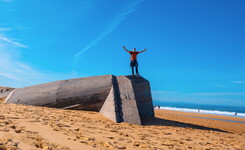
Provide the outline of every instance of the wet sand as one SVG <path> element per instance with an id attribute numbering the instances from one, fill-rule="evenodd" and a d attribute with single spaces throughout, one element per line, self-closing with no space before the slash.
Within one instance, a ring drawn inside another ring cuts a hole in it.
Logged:
<path id="1" fill-rule="evenodd" d="M 155 109 L 155 116 L 159 118 L 163 118 L 167 120 L 176 121 L 178 121 L 184 123 L 202 126 L 204 127 L 208 127 L 217 129 L 222 130 L 229 132 L 240 134 L 245 134 L 245 118 L 228 116 L 216 115 L 208 114 L 196 113 L 184 112 L 180 111 L 164 110 Z M 239 123 L 239 122 L 243 122 L 244 123 Z"/>
<path id="2" fill-rule="evenodd" d="M 161 110 L 155 110 L 156 118 L 144 118 L 143 126 L 125 123 L 115 123 L 109 120 L 102 115 L 96 112 L 81 111 L 73 110 L 64 110 L 49 108 L 30 106 L 11 104 L 0 104 L 0 150 L 5 149 L 37 150 L 41 149 L 52 150 L 64 150 L 115 149 L 124 149 L 137 150 L 141 149 L 158 150 L 173 149 L 177 150 L 188 149 L 241 149 L 245 149 L 245 127 L 244 123 L 238 123 L 199 118 L 189 117 L 190 116 L 196 116 L 232 120 L 245 121 L 244 118 L 229 117 L 203 114 Z"/>

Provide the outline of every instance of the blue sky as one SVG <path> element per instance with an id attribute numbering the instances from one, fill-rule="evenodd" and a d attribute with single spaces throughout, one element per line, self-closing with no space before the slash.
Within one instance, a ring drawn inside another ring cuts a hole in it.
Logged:
<path id="1" fill-rule="evenodd" d="M 204 1 L 198 0 L 153 0 L 126 0 L 122 1 L 106 0 L 44 0 L 40 1 L 26 0 L 19 1 L 15 0 L 0 0 L 0 86 L 22 87 L 47 82 L 71 78 L 93 76 L 109 74 L 120 75 L 128 75 L 132 72 L 129 67 L 129 54 L 122 49 L 123 44 L 130 50 L 135 47 L 139 50 L 149 49 L 138 56 L 140 74 L 150 81 L 154 100 L 163 101 L 200 103 L 205 104 L 228 105 L 245 106 L 245 41 L 245 0 L 208 0 Z"/>

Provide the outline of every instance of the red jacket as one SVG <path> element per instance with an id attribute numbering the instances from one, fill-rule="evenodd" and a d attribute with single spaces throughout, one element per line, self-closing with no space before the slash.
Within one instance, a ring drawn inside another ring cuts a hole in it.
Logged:
<path id="1" fill-rule="evenodd" d="M 129 51 L 128 54 L 129 52 L 131 56 L 130 58 L 131 62 L 133 60 L 137 60 L 137 55 L 141 52 L 137 52 Z"/>

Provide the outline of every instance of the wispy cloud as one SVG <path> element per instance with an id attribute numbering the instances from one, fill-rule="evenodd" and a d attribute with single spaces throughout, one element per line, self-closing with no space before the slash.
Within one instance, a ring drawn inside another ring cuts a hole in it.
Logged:
<path id="1" fill-rule="evenodd" d="M 50 79 L 50 76 L 48 76 L 35 69 L 26 63 L 22 60 L 21 59 L 21 49 L 26 48 L 27 48 L 27 46 L 7 37 L 8 31 L 12 29 L 10 28 L 0 28 L 0 86 L 5 86 L 20 87 L 30 85 Z"/>
<path id="2" fill-rule="evenodd" d="M 232 96 L 237 95 L 245 95 L 245 92 L 225 92 L 221 93 L 196 93 L 186 94 L 189 95 L 195 95 L 210 96 L 223 96 L 234 95 Z"/>
<path id="3" fill-rule="evenodd" d="M 31 67 L 25 64 L 17 59 L 20 52 L 19 50 L 14 47 L 10 46 L 12 45 L 5 44 L 2 42 L 0 42 L 0 77 L 8 78 L 9 79 L 22 82 L 25 82 L 29 79 L 24 76 L 28 76 L 26 75 L 31 74 L 29 75 L 33 74 L 35 72 Z M 7 50 L 10 49 L 11 49 L 11 51 Z"/>
<path id="4" fill-rule="evenodd" d="M 232 83 L 238 84 L 242 84 L 245 83 L 245 81 L 232 81 Z"/>
<path id="5" fill-rule="evenodd" d="M 17 22 L 15 22 L 15 27 L 9 26 L 7 22 L 4 22 L 4 19 L 1 19 L 0 22 L 0 86 L 19 87 L 27 86 L 35 84 L 47 82 L 56 80 L 60 79 L 64 79 L 60 76 L 66 77 L 66 75 L 56 74 L 55 74 L 51 72 L 44 71 L 37 69 L 34 65 L 29 62 L 25 61 L 25 57 L 24 59 L 22 55 L 22 50 L 28 48 L 28 46 L 20 42 L 22 40 L 16 39 L 19 37 L 16 37 L 10 36 L 9 32 L 11 31 L 12 35 L 18 35 L 12 33 L 18 30 L 23 30 L 25 29 L 22 25 Z M 0 5 L 4 2 L 11 2 L 14 0 L 0 0 Z M 0 10 L 0 12 L 4 12 L 4 10 Z M 6 14 L 8 13 L 10 12 L 6 12 Z"/>
<path id="6" fill-rule="evenodd" d="M 8 31 L 12 30 L 12 28 L 0 28 L 0 31 Z"/>
<path id="7" fill-rule="evenodd" d="M 12 44 L 19 47 L 25 48 L 29 47 L 25 45 L 15 41 L 11 39 L 6 37 L 6 36 L 0 34 L 0 40 L 1 40 L 8 43 Z"/>
<path id="8" fill-rule="evenodd" d="M 99 42 L 109 35 L 111 33 L 118 27 L 121 22 L 127 18 L 127 16 L 136 10 L 136 6 L 143 2 L 145 0 L 135 0 L 137 1 L 132 1 L 132 3 L 128 4 L 113 20 L 109 22 L 106 29 L 102 32 L 86 46 L 80 51 L 75 54 L 73 58 L 73 70 L 75 70 L 77 64 L 82 53 L 86 52 L 88 50 L 94 46 Z"/>
<path id="9" fill-rule="evenodd" d="M 51 73 L 43 73 L 43 71 L 40 71 L 36 69 L 30 65 L 20 60 L 20 55 L 21 51 L 18 50 L 18 48 L 7 45 L 0 42 L 0 86 L 1 86 L 21 87 L 51 81 L 53 81 L 59 79 L 60 77 L 59 75 L 55 75 Z M 8 50 L 11 49 L 11 51 Z"/>
<path id="10" fill-rule="evenodd" d="M 17 81 L 21 81 L 20 78 L 17 78 L 19 77 L 14 75 L 10 73 L 8 73 L 0 72 L 0 76 L 11 79 Z"/>

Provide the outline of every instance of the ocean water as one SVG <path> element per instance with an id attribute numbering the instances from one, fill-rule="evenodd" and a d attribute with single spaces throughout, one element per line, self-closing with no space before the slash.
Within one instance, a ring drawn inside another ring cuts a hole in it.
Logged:
<path id="1" fill-rule="evenodd" d="M 215 105 L 197 104 L 192 103 L 174 102 L 157 101 L 153 101 L 153 105 L 156 106 L 160 106 L 160 109 L 171 110 L 181 111 L 190 112 L 196 112 L 210 114 L 223 115 L 228 116 L 232 116 L 245 118 L 245 106 L 233 106 Z"/>

